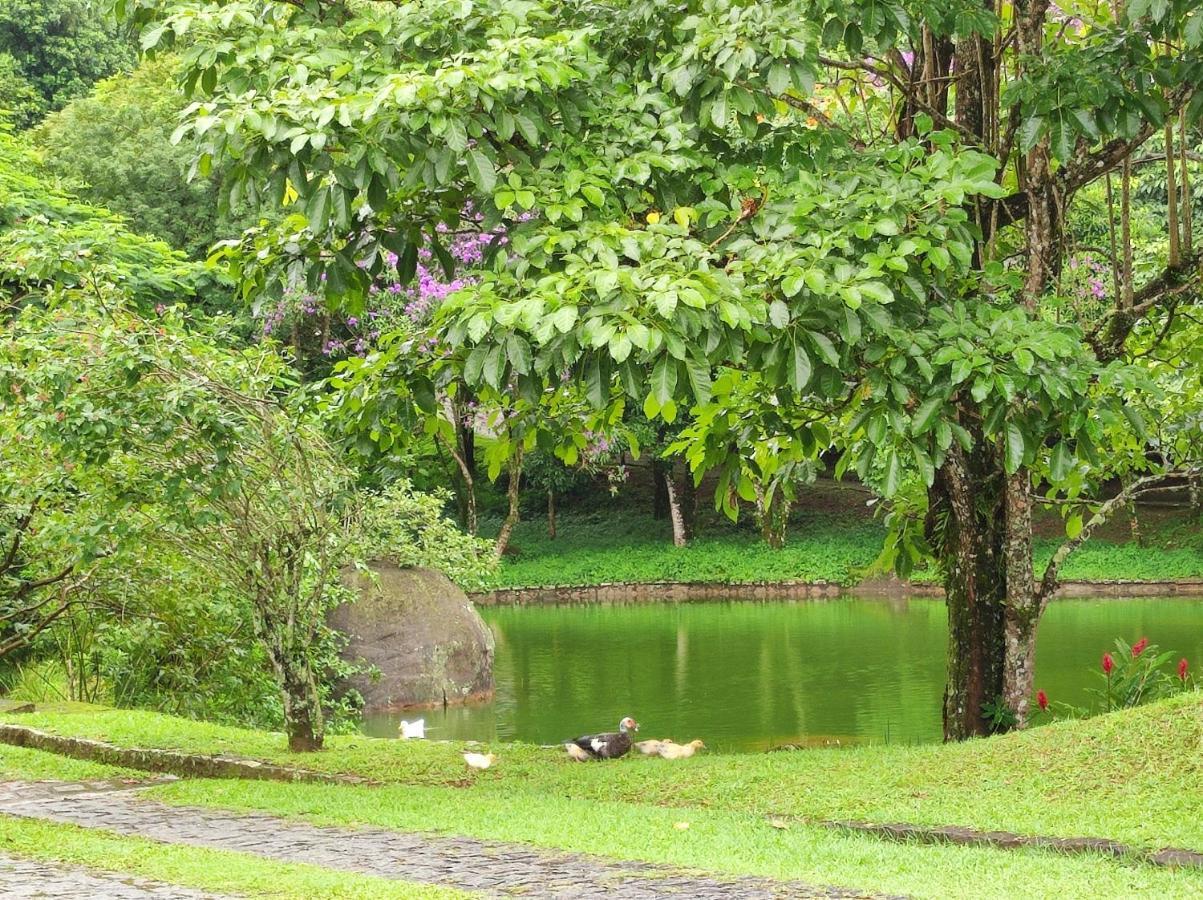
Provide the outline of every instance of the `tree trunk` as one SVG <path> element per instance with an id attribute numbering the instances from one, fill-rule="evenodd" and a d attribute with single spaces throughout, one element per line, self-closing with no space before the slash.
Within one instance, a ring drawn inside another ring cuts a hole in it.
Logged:
<path id="1" fill-rule="evenodd" d="M 681 502 L 686 540 L 692 540 L 696 535 L 697 501 L 697 490 L 692 473 L 686 468 L 682 484 L 682 495 Z"/>
<path id="2" fill-rule="evenodd" d="M 547 510 L 548 520 L 548 534 L 549 538 L 554 540 L 557 536 L 556 527 L 556 504 L 555 493 L 553 489 L 548 489 L 548 496 Z"/>
<path id="3" fill-rule="evenodd" d="M 508 511 L 499 533 L 495 546 L 495 555 L 497 559 L 501 559 L 507 548 L 514 528 L 519 520 L 519 509 L 520 489 L 523 455 L 523 448 L 519 443 L 510 459 L 508 470 L 509 476 L 509 482 L 507 486 Z"/>
<path id="4" fill-rule="evenodd" d="M 1142 531 L 1135 498 L 1128 501 L 1129 528 L 1132 540 L 1140 547 L 1144 546 Z"/>
<path id="5" fill-rule="evenodd" d="M 661 460 L 652 460 L 651 469 L 653 480 L 653 517 L 658 520 L 668 518 L 670 509 L 667 482 L 669 475 L 669 468 Z"/>
<path id="6" fill-rule="evenodd" d="M 290 751 L 297 752 L 317 751 L 323 749 L 324 723 L 315 679 L 307 660 L 290 662 L 281 670 L 286 732 Z"/>
<path id="7" fill-rule="evenodd" d="M 1005 659 L 1003 701 L 1013 717 L 1013 727 L 1026 727 L 1031 697 L 1034 692 L 1034 669 L 1036 633 L 1042 611 L 1042 601 L 1036 590 L 1033 571 L 1032 548 L 1033 541 L 1031 483 L 1030 475 L 1025 468 L 1008 477 L 1006 484 L 1005 522 L 1006 592 Z"/>
<path id="8" fill-rule="evenodd" d="M 982 707 L 1002 700 L 1005 651 L 1005 556 L 1001 526 L 1005 476 L 989 448 L 982 449 L 980 440 L 972 451 L 964 452 L 954 443 L 929 492 L 928 535 L 942 565 L 949 623 L 948 665 L 944 704 L 944 739 L 957 740 L 990 733 L 991 729 Z"/>
<path id="9" fill-rule="evenodd" d="M 665 473 L 664 481 L 666 489 L 673 535 L 673 543 L 675 547 L 684 547 L 687 543 L 687 535 L 680 502 L 678 497 L 673 472 L 670 470 Z"/>

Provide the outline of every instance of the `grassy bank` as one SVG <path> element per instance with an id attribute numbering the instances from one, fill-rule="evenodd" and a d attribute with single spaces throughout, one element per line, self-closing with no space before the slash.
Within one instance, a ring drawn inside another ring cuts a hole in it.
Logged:
<path id="1" fill-rule="evenodd" d="M 194 722 L 146 712 L 73 707 L 71 711 L 24 714 L 7 719 L 63 734 L 103 738 L 125 746 L 167 747 L 205 753 L 230 752 L 332 772 L 364 775 L 394 785 L 452 790 L 454 796 L 489 797 L 500 803 L 517 797 L 645 804 L 659 808 L 704 809 L 743 815 L 947 824 L 1058 836 L 1105 836 L 1145 847 L 1178 846 L 1203 851 L 1203 820 L 1197 814 L 1197 798 L 1203 795 L 1203 697 L 1196 692 L 1157 704 L 1082 721 L 1065 721 L 1015 734 L 956 745 L 884 746 L 747 755 L 704 754 L 686 762 L 629 758 L 613 765 L 583 766 L 569 762 L 560 751 L 519 744 L 498 744 L 498 766 L 483 773 L 467 773 L 455 744 L 408 742 L 331 735 L 325 753 L 302 755 L 287 753 L 280 735 Z M 0 760 L 10 758 L 11 748 L 2 748 Z"/>
<path id="2" fill-rule="evenodd" d="M 784 549 L 771 550 L 750 528 L 708 518 L 696 539 L 684 548 L 673 548 L 668 522 L 618 509 L 560 517 L 555 540 L 548 537 L 545 522 L 534 520 L 520 522 L 513 539 L 513 554 L 505 557 L 492 585 L 497 588 L 596 584 L 606 582 L 710 582 L 821 581 L 851 585 L 870 574 L 883 545 L 884 529 L 866 516 L 819 511 L 803 512 L 791 529 Z M 1094 539 L 1073 555 L 1063 569 L 1064 580 L 1099 581 L 1160 581 L 1203 578 L 1203 533 L 1178 520 L 1150 516 L 1144 546 L 1123 539 L 1124 530 L 1113 528 L 1107 538 Z M 1037 564 L 1042 567 L 1061 542 L 1056 523 L 1045 523 L 1036 547 Z M 934 580 L 934 571 L 918 572 L 916 581 Z"/>
<path id="3" fill-rule="evenodd" d="M 836 766 L 836 754 L 810 753 L 698 758 L 685 762 L 631 759 L 608 765 L 564 764 L 556 753 L 504 744 L 496 768 L 467 778 L 455 746 L 368 740 L 358 748 L 338 742 L 321 757 L 326 766 L 356 748 L 359 765 L 372 757 L 378 774 L 391 774 L 395 782 L 378 788 L 237 781 L 184 781 L 155 788 L 149 794 L 164 802 L 270 812 L 325 825 L 370 825 L 401 830 L 463 835 L 737 875 L 746 874 L 926 897 L 1192 896 L 1203 892 L 1203 874 L 1093 856 L 1065 856 L 1049 852 L 902 844 L 827 829 L 797 818 L 771 820 L 759 811 L 778 804 L 798 810 L 820 800 L 849 808 L 859 802 L 885 804 L 891 799 L 878 796 L 893 764 L 905 765 L 908 774 L 889 788 L 906 810 L 922 806 L 916 761 L 889 753 L 869 762 L 858 752 L 847 753 L 849 766 Z M 0 820 L 0 848 L 17 854 L 75 862 L 167 881 L 253 895 L 355 897 L 440 895 L 401 885 L 388 894 L 372 879 L 244 859 L 243 855 L 156 846 L 151 854 L 141 841 L 70 828 Z M 1040 758 L 1017 759 L 1013 741 L 996 748 L 984 741 L 970 747 L 989 751 L 982 763 L 1010 761 L 1004 781 L 1026 764 L 1024 782 L 1039 776 Z M 0 767 L 13 778 L 25 767 L 42 777 L 55 759 L 34 760 L 0 745 Z M 189 730 L 178 723 L 142 719 L 138 724 L 161 742 L 168 733 L 182 744 Z M 1183 812 L 1162 806 L 1159 795 L 1139 799 L 1154 827 Z M 1089 806 L 1060 788 L 1041 801 L 1069 812 Z M 954 752 L 927 784 L 928 788 L 953 775 L 966 756 Z M 259 749 L 275 739 L 245 733 L 235 746 Z M 237 737 L 198 732 L 194 743 L 206 746 Z M 967 791 L 957 807 L 967 816 L 982 815 Z M 988 784 L 971 793 L 987 799 L 999 789 Z M 877 780 L 857 787 L 852 780 L 863 775 Z M 962 790 L 973 782 L 966 776 L 954 778 Z M 424 784 L 403 783 L 414 772 Z M 931 799 L 949 812 L 945 797 Z M 1001 812 L 1006 796 L 992 798 Z"/>

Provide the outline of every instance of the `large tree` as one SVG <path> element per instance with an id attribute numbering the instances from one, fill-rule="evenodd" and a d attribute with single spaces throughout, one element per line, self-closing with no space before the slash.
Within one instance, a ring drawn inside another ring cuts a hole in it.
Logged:
<path id="1" fill-rule="evenodd" d="M 471 197 L 489 227 L 504 225 L 507 244 L 438 314 L 439 339 L 470 382 L 537 397 L 574 378 L 598 411 L 638 402 L 648 417 L 673 422 L 687 406 L 701 416 L 735 398 L 767 439 L 787 438 L 796 463 L 832 447 L 895 504 L 890 554 L 903 568 L 929 551 L 943 571 L 951 632 L 944 732 L 951 739 L 987 732 L 995 722 L 1026 719 L 1037 622 L 1057 583 L 1058 564 L 1094 527 L 1079 517 L 1110 473 L 1106 436 L 1142 425 L 1117 399 L 1143 382 L 1125 354 L 1135 336 L 1173 332 L 1172 310 L 1197 302 L 1196 258 L 1177 215 L 1161 269 L 1122 291 L 1090 321 L 1064 314 L 1057 297 L 1069 245 L 1067 214 L 1079 193 L 1125 163 L 1150 137 L 1203 109 L 1193 87 L 1203 75 L 1203 11 L 1187 0 L 1056 8 L 1045 0 L 857 3 L 630 0 L 608 4 L 455 0 L 367 3 L 338 0 L 124 0 L 150 48 L 188 34 L 186 86 L 197 94 L 183 131 L 202 140 L 201 162 L 228 160 L 232 193 L 287 204 L 294 213 L 235 260 L 246 295 L 263 296 L 303 278 L 332 303 L 357 307 L 386 249 L 411 262 L 425 245 L 448 263 L 437 225 L 455 230 Z M 1066 511 L 1072 540 L 1037 579 L 1031 549 L 1035 490 Z M 694 453 L 695 459 L 721 459 L 724 489 L 756 491 L 738 454 Z M 712 391 L 722 372 L 756 374 L 756 392 Z M 1132 492 L 1148 486 L 1155 472 L 1132 479 Z M 1146 467 L 1181 463 L 1156 456 Z"/>

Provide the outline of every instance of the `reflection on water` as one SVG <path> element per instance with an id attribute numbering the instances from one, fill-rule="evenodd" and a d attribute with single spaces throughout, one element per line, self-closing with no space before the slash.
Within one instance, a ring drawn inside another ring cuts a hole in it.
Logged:
<path id="1" fill-rule="evenodd" d="M 557 742 L 584 732 L 614 729 L 622 715 L 633 715 L 642 723 L 641 737 L 703 738 L 708 746 L 729 750 L 762 750 L 782 744 L 938 741 L 946 646 L 945 610 L 941 600 L 841 600 L 795 603 L 729 603 L 489 609 L 482 613 L 496 635 L 496 697 L 493 703 L 425 712 L 428 738 Z M 1086 704 L 1095 666 L 1117 636 L 1132 641 L 1142 636 L 1190 658 L 1193 670 L 1203 667 L 1203 601 L 1179 599 L 1057 601 L 1049 608 L 1039 629 L 1036 684 L 1055 701 Z M 398 714 L 366 718 L 363 729 L 372 735 L 396 736 Z"/>

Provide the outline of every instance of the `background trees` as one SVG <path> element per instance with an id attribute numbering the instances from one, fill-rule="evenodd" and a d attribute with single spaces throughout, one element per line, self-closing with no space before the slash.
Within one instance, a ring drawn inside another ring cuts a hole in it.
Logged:
<path id="1" fill-rule="evenodd" d="M 0 10 L 0 72 L 5 72 L 6 97 L 0 96 L 0 107 L 16 101 L 9 111 L 15 126 L 23 129 L 34 124 L 49 112 L 60 108 L 73 98 L 85 94 L 93 83 L 119 70 L 133 68 L 136 46 L 126 29 L 114 23 L 100 7 L 84 0 L 8 0 Z"/>

